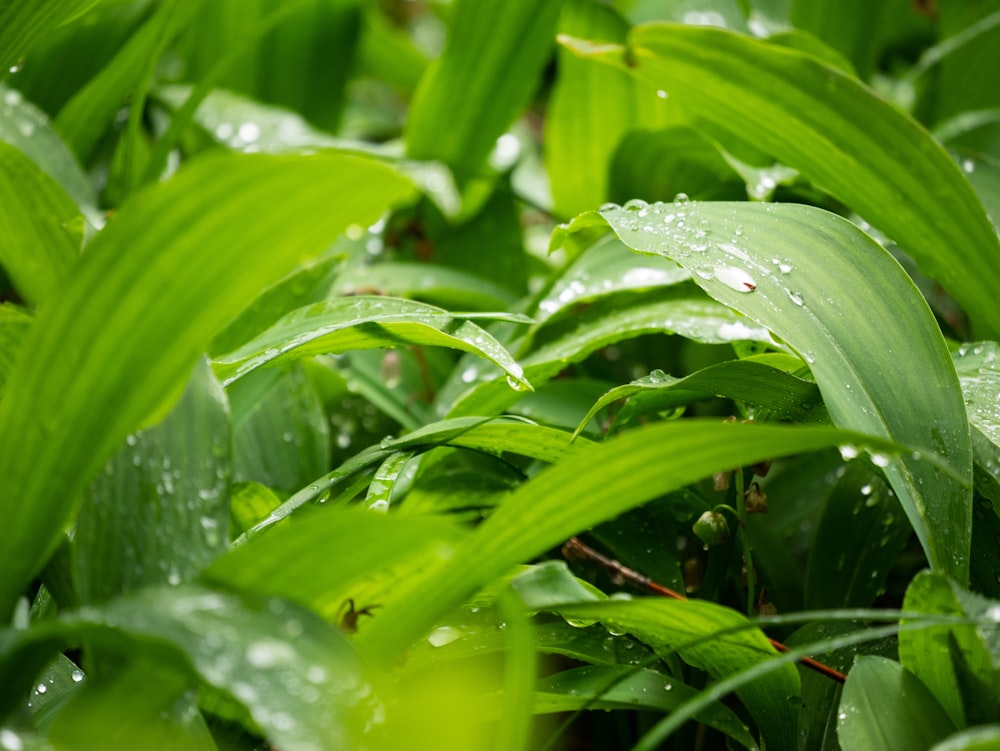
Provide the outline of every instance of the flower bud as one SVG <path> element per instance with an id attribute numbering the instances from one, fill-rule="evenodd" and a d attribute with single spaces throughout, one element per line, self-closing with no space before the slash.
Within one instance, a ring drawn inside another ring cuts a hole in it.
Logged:
<path id="1" fill-rule="evenodd" d="M 698 519 L 693 526 L 693 530 L 698 537 L 707 545 L 715 545 L 725 541 L 729 535 L 729 529 L 727 521 L 724 515 L 715 511 L 705 511 Z"/>

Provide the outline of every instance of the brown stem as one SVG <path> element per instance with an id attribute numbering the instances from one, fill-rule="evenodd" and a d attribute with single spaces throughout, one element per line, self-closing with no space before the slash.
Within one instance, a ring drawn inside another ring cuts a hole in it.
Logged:
<path id="1" fill-rule="evenodd" d="M 628 582 L 634 586 L 664 597 L 680 600 L 688 600 L 686 596 L 660 584 L 615 560 L 607 557 L 573 537 L 565 543 L 562 549 L 563 555 L 568 559 L 577 559 L 593 561 L 609 572 L 615 581 Z M 838 671 L 807 656 L 803 656 L 798 659 L 805 666 L 843 684 L 846 680 L 846 676 Z M 789 648 L 780 642 L 769 638 L 771 644 L 778 652 L 787 652 Z"/>

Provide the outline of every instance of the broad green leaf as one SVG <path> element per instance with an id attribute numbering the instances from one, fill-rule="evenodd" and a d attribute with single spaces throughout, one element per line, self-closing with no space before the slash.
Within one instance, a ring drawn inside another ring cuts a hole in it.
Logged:
<path id="1" fill-rule="evenodd" d="M 172 0 L 160 4 L 158 9 L 128 40 L 100 72 L 62 107 L 54 122 L 56 128 L 83 163 L 89 163 L 92 152 L 105 134 L 128 96 L 147 79 L 147 69 L 156 62 L 163 47 L 191 20 L 198 4 L 192 0 Z"/>
<path id="2" fill-rule="evenodd" d="M 903 511 L 884 481 L 861 463 L 853 463 L 848 465 L 829 498 L 817 526 L 806 574 L 805 607 L 811 609 L 870 606 L 884 585 L 887 575 L 910 536 L 910 529 Z"/>
<path id="3" fill-rule="evenodd" d="M 453 10 L 445 53 L 426 70 L 414 97 L 406 127 L 407 154 L 412 158 L 440 160 L 452 167 L 463 182 L 477 173 L 499 137 L 526 106 L 538 83 L 538 79 L 553 47 L 556 25 L 562 0 L 509 0 L 505 2 L 473 0 L 457 0 Z"/>
<path id="4" fill-rule="evenodd" d="M 231 486 L 230 493 L 230 510 L 231 536 L 235 538 L 267 516 L 281 504 L 281 499 L 268 488 L 258 483 L 236 483 Z"/>
<path id="5" fill-rule="evenodd" d="M 990 751 L 1000 746 L 1000 725 L 994 724 L 980 726 L 963 730 L 941 741 L 932 747 L 931 751 Z"/>
<path id="6" fill-rule="evenodd" d="M 57 27 L 81 15 L 99 2 L 99 0 L 37 0 L 29 3 L 17 0 L 6 0 L 0 7 L 0 71 L 5 75 L 8 70 L 21 64 L 22 57 L 40 40 Z"/>
<path id="7" fill-rule="evenodd" d="M 846 220 L 815 208 L 788 204 L 680 203 L 639 205 L 582 215 L 567 231 L 605 220 L 625 243 L 640 252 L 666 256 L 692 271 L 692 278 L 715 299 L 739 311 L 798 351 L 810 366 L 834 425 L 875 435 L 946 458 L 952 472 L 946 473 L 915 455 L 879 459 L 934 569 L 968 581 L 972 453 L 960 387 L 941 332 L 922 297 L 896 261 L 880 246 Z M 922 394 L 916 402 L 898 398 L 905 393 Z"/>
<path id="8" fill-rule="evenodd" d="M 187 581 L 225 550 L 228 539 L 228 488 L 230 477 L 230 434 L 228 402 L 205 359 L 197 365 L 184 395 L 164 422 L 131 436 L 85 491 L 72 544 L 74 581 L 80 604 L 98 603 L 143 587 Z"/>
<path id="9" fill-rule="evenodd" d="M 470 315 L 454 314 L 433 306 L 403 299 L 374 296 L 358 296 L 331 300 L 297 310 L 285 316 L 269 329 L 237 350 L 215 359 L 215 370 L 227 385 L 264 365 L 285 362 L 314 354 L 341 353 L 351 350 L 392 347 L 408 344 L 443 346 L 473 353 L 500 366 L 517 389 L 528 389 L 530 385 L 523 377 L 522 369 L 489 333 L 467 319 Z M 505 314 L 482 314 L 487 318 L 504 318 Z"/>
<path id="10" fill-rule="evenodd" d="M 116 668 L 111 676 L 103 675 L 100 681 L 86 681 L 74 692 L 66 707 L 60 711 L 49 733 L 49 737 L 59 748 L 70 748 L 76 751 L 101 751 L 110 747 L 139 747 L 153 751 L 216 751 L 216 746 L 205 722 L 197 707 L 195 693 L 188 690 L 190 681 L 184 672 L 140 658 Z"/>
<path id="11" fill-rule="evenodd" d="M 155 412 L 163 414 L 213 333 L 270 283 L 331 242 L 351 221 L 372 222 L 392 203 L 410 194 L 409 182 L 383 166 L 348 156 L 279 157 L 214 155 L 189 166 L 172 179 L 137 195 L 90 245 L 58 299 L 42 311 L 10 376 L 0 408 L 0 473 L 5 477 L 0 506 L 7 530 L 0 543 L 0 555 L 7 563 L 0 585 L 0 620 L 7 617 L 24 585 L 41 568 L 71 518 L 79 491 L 120 443 Z"/>
<path id="12" fill-rule="evenodd" d="M 369 486 L 364 503 L 366 508 L 371 511 L 388 512 L 397 483 L 407 464 L 414 457 L 414 452 L 400 452 L 390 456 L 383 462 L 375 473 Z"/>
<path id="13" fill-rule="evenodd" d="M 387 604 L 382 617 L 370 624 L 364 640 L 374 653 L 387 656 L 405 648 L 440 617 L 481 587 L 514 566 L 544 552 L 583 530 L 727 467 L 842 444 L 866 445 L 878 451 L 891 448 L 885 441 L 829 428 L 803 428 L 727 424 L 694 420 L 677 423 L 660 423 L 636 429 L 603 443 L 582 448 L 538 474 L 519 488 L 457 549 L 447 563 L 414 580 L 405 588 L 400 586 L 394 602 Z M 614 477 L 609 477 L 607 467 L 615 467 Z M 566 504 L 564 498 L 573 498 L 575 503 Z"/>
<path id="14" fill-rule="evenodd" d="M 596 59 L 620 65 L 626 56 L 634 74 L 664 90 L 726 146 L 729 140 L 750 140 L 846 204 L 898 242 L 928 274 L 939 280 L 986 331 L 1000 330 L 990 279 L 1000 277 L 1000 255 L 997 236 L 969 182 L 941 146 L 916 121 L 889 105 L 855 79 L 807 55 L 724 30 L 674 25 L 648 25 L 632 30 L 627 51 L 620 48 L 589 53 Z"/>
<path id="15" fill-rule="evenodd" d="M 849 674 L 844 688 L 839 710 L 837 731 L 841 747 L 858 751 L 910 751 L 914 749 L 927 748 L 955 731 L 955 726 L 927 688 L 919 679 L 895 662 L 881 657 L 866 656 L 859 659 Z"/>
<path id="16" fill-rule="evenodd" d="M 557 56 L 558 74 L 549 102 L 545 123 L 544 158 L 551 185 L 555 211 L 558 215 L 569 216 L 598 206 L 608 198 L 609 172 L 613 153 L 627 132 L 637 128 L 658 128 L 671 124 L 676 117 L 671 115 L 667 102 L 656 96 L 655 88 L 635 80 L 624 71 L 589 64 L 561 47 Z M 564 4 L 558 28 L 560 33 L 584 39 L 624 43 L 629 25 L 611 7 L 591 0 L 570 0 Z"/>
<path id="17" fill-rule="evenodd" d="M 539 681 L 535 694 L 534 711 L 539 714 L 571 711 L 583 709 L 596 710 L 624 709 L 669 712 L 696 695 L 697 691 L 679 681 L 654 670 L 622 666 L 589 666 L 562 671 Z M 745 748 L 756 749 L 757 745 L 745 724 L 728 707 L 719 703 L 699 713 L 696 717 L 697 721 L 723 732 Z"/>
<path id="18" fill-rule="evenodd" d="M 325 412 L 314 387 L 299 364 L 293 363 L 291 367 L 275 369 L 275 373 L 259 372 L 230 386 L 230 396 L 233 409 L 233 477 L 238 482 L 258 482 L 283 494 L 294 492 L 328 470 L 331 447 L 330 427 Z"/>
<path id="19" fill-rule="evenodd" d="M 18 90 L 0 84 L 0 140 L 14 146 L 38 165 L 41 170 L 56 181 L 86 215 L 91 223 L 97 225 L 104 224 L 96 215 L 97 200 L 95 190 L 70 150 L 51 126 L 47 116 L 24 98 Z"/>
<path id="20" fill-rule="evenodd" d="M 977 696 L 983 699 L 989 697 L 995 709 L 997 704 L 1000 674 L 994 671 L 989 651 L 975 625 L 955 625 L 901 631 L 899 639 L 900 663 L 921 680 L 936 698 L 957 727 L 963 727 L 982 719 L 968 716 L 972 709 L 972 702 Z M 942 576 L 925 572 L 918 575 L 908 586 L 903 606 L 906 611 L 961 616 L 974 616 L 963 607 L 964 603 L 957 597 L 952 583 Z M 970 692 L 968 684 L 970 680 L 975 684 L 975 690 Z M 966 666 L 964 670 L 956 663 L 958 659 Z M 964 672 L 972 673 L 965 677 Z"/>
<path id="21" fill-rule="evenodd" d="M 58 184 L 17 148 L 0 141 L 0 232 L 4 240 L 0 245 L 0 264 L 24 300 L 36 307 L 60 287 L 80 253 L 82 224 L 78 208 Z"/>
<path id="22" fill-rule="evenodd" d="M 5 716 L 27 689 L 37 672 L 58 650 L 83 642 L 181 669 L 208 688 L 240 703 L 272 742 L 286 748 L 315 749 L 356 747 L 365 724 L 372 720 L 373 696 L 360 660 L 345 637 L 309 611 L 287 601 L 223 593 L 191 584 L 174 588 L 152 589 L 96 607 L 70 611 L 55 619 L 41 621 L 24 631 L 0 631 L 0 670 L 9 678 L 0 693 L 0 716 Z"/>
<path id="23" fill-rule="evenodd" d="M 539 385 L 556 376 L 570 364 L 581 361 L 602 347 L 646 334 L 667 333 L 680 335 L 703 343 L 725 343 L 735 341 L 770 341 L 770 335 L 765 328 L 753 324 L 744 317 L 706 297 L 687 283 L 629 298 L 611 297 L 589 307 L 572 317 L 565 317 L 559 326 L 549 326 L 544 339 L 538 334 L 530 352 L 518 358 L 524 369 L 524 377 L 534 385 Z M 454 381 L 438 393 L 437 404 L 453 416 L 472 414 L 498 414 L 519 397 L 505 389 L 505 381 L 485 369 L 471 366 L 459 373 L 460 382 Z"/>
<path id="24" fill-rule="evenodd" d="M 34 686 L 26 703 L 27 708 L 30 712 L 33 725 L 40 731 L 48 731 L 64 706 L 84 683 L 86 676 L 78 666 L 64 655 L 60 653 L 36 676 Z"/>
<path id="25" fill-rule="evenodd" d="M 826 421 L 821 398 L 816 385 L 761 362 L 746 359 L 737 361 L 729 361 L 710 366 L 683 378 L 674 378 L 657 369 L 629 384 L 612 389 L 593 405 L 581 424 L 586 424 L 596 413 L 617 400 L 630 398 L 616 419 L 623 421 L 635 415 L 650 411 L 670 409 L 696 400 L 718 396 L 745 401 L 797 422 Z"/>
<path id="26" fill-rule="evenodd" d="M 676 650 L 687 663 L 705 671 L 716 680 L 744 670 L 777 654 L 762 632 L 753 628 L 722 633 L 748 625 L 746 618 L 735 611 L 709 602 L 672 600 L 660 598 L 641 598 L 628 601 L 611 600 L 599 603 L 560 606 L 555 609 L 566 618 L 596 618 L 615 631 L 627 631 L 657 650 Z M 756 720 L 768 747 L 789 748 L 796 742 L 799 709 L 800 681 L 795 667 L 789 664 L 737 689 L 736 693 Z"/>

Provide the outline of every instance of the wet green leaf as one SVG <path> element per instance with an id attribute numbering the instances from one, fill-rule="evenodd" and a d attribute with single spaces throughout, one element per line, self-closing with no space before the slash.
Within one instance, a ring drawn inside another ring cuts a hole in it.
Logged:
<path id="1" fill-rule="evenodd" d="M 912 282 L 887 252 L 848 221 L 815 208 L 786 204 L 710 203 L 638 204 L 580 216 L 567 231 L 606 220 L 624 242 L 637 251 L 665 256 L 691 270 L 693 279 L 714 298 L 748 316 L 799 352 L 811 368 L 834 424 L 884 437 L 945 458 L 953 471 L 944 474 L 921 458 L 879 459 L 933 566 L 961 581 L 968 581 L 972 453 L 959 384 L 939 327 Z M 899 401 L 899 393 L 922 393 L 919 403 Z"/>
<path id="2" fill-rule="evenodd" d="M 837 731 L 841 747 L 859 751 L 911 751 L 917 748 L 925 748 L 953 732 L 956 728 L 934 697 L 920 680 L 895 662 L 881 657 L 865 656 L 858 660 L 848 677 L 840 704 Z"/>
<path id="3" fill-rule="evenodd" d="M 206 360 L 202 360 L 196 367 L 183 397 L 168 417 L 157 426 L 131 435 L 86 491 L 78 514 L 73 544 L 73 576 L 80 604 L 98 603 L 143 587 L 187 581 L 225 550 L 228 541 L 230 460 L 230 433 L 228 403 Z"/>
<path id="4" fill-rule="evenodd" d="M 101 606 L 67 612 L 57 619 L 38 622 L 26 631 L 0 631 L 0 669 L 11 678 L 0 693 L 0 716 L 5 716 L 56 650 L 83 642 L 176 668 L 188 676 L 187 683 L 193 687 L 196 680 L 208 689 L 240 702 L 253 720 L 274 743 L 288 748 L 313 749 L 353 746 L 374 710 L 375 699 L 361 662 L 346 638 L 311 612 L 283 600 L 234 595 L 191 585 L 165 589 L 151 589 Z M 144 692 L 137 695 L 140 705 Z"/>
<path id="5" fill-rule="evenodd" d="M 992 288 L 986 280 L 1000 276 L 998 239 L 977 196 L 957 165 L 921 125 L 887 103 L 855 79 L 807 55 L 722 29 L 652 23 L 632 30 L 628 48 L 589 49 L 577 44 L 579 53 L 621 66 L 627 54 L 633 74 L 669 92 L 704 129 L 717 136 L 723 146 L 748 140 L 799 172 L 895 239 L 929 273 L 941 282 L 987 332 L 1000 329 Z"/>
<path id="6" fill-rule="evenodd" d="M 357 296 L 327 301 L 292 312 L 262 334 L 233 352 L 215 359 L 216 371 L 227 385 L 264 365 L 280 363 L 314 354 L 339 353 L 351 350 L 393 347 L 408 344 L 443 346 L 475 354 L 500 366 L 520 391 L 529 387 L 521 368 L 495 339 L 478 325 L 434 306 L 402 299 L 376 296 Z"/>
<path id="7" fill-rule="evenodd" d="M 0 411 L 0 472 L 5 478 L 0 504 L 6 527 L 0 550 L 8 568 L 0 586 L 0 618 L 9 614 L 25 583 L 41 568 L 71 518 L 79 491 L 123 440 L 154 413 L 162 414 L 179 395 L 179 388 L 213 333 L 270 283 L 333 240 L 352 221 L 372 222 L 387 206 L 411 193 L 408 182 L 384 166 L 347 156 L 282 157 L 217 155 L 192 164 L 172 179 L 136 196 L 91 244 L 61 296 L 41 312 L 8 379 Z"/>

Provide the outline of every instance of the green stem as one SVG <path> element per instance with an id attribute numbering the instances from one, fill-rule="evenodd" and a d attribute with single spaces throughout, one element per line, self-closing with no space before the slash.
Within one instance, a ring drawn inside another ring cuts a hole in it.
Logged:
<path id="1" fill-rule="evenodd" d="M 743 552 L 746 568 L 747 590 L 747 615 L 752 618 L 755 614 L 755 578 L 751 547 L 746 525 L 747 514 L 746 509 L 744 475 L 742 468 L 738 468 L 734 473 L 738 522 L 738 534 L 743 548 Z"/>

